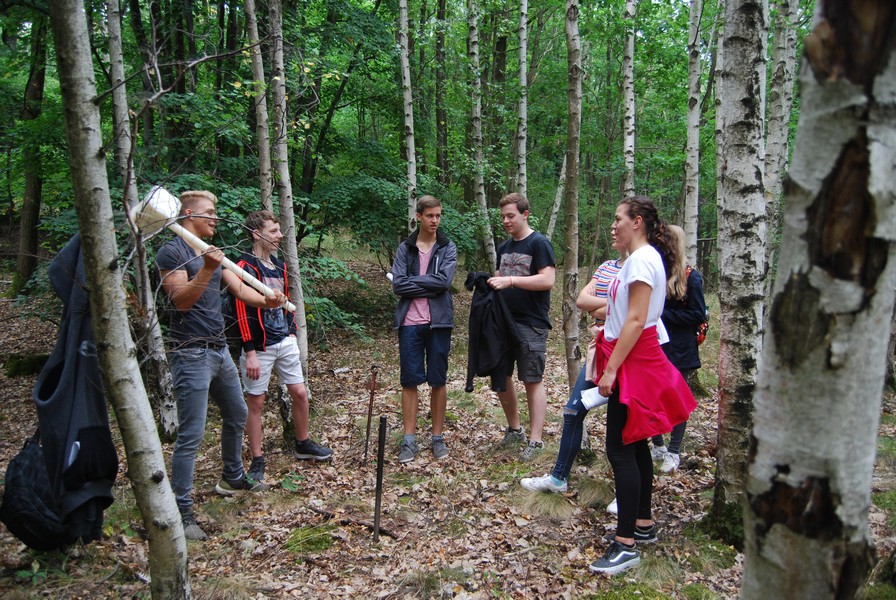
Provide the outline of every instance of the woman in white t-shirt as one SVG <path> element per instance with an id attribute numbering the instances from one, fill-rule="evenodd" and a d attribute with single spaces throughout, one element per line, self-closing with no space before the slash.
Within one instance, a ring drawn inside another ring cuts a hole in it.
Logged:
<path id="1" fill-rule="evenodd" d="M 596 366 L 598 389 L 601 395 L 609 397 L 607 409 L 606 452 L 613 469 L 618 508 L 616 534 L 607 537 L 610 544 L 604 556 L 590 565 L 591 571 L 612 574 L 621 572 L 638 564 L 641 558 L 634 544 L 657 541 L 656 528 L 651 513 L 653 466 L 648 440 L 652 435 L 669 432 L 674 425 L 686 420 L 696 403 L 685 381 L 667 359 L 660 346 L 668 337 L 660 319 L 665 301 L 667 269 L 675 262 L 677 249 L 669 241 L 666 223 L 660 220 L 655 206 L 648 197 L 634 196 L 625 199 L 617 206 L 612 233 L 630 255 L 609 288 L 606 321 L 598 348 Z"/>

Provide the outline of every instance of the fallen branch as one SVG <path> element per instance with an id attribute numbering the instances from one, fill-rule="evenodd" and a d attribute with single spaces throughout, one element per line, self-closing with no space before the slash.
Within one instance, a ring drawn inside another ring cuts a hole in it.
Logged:
<path id="1" fill-rule="evenodd" d="M 338 520 L 339 525 L 359 525 L 363 526 L 373 533 L 375 530 L 375 525 L 369 522 L 343 517 Z M 314 512 L 323 516 L 328 520 L 333 520 L 337 518 L 337 514 L 326 510 L 313 507 L 307 507 Z M 398 535 L 381 527 L 379 530 L 381 535 L 385 535 L 397 540 L 399 537 Z"/>

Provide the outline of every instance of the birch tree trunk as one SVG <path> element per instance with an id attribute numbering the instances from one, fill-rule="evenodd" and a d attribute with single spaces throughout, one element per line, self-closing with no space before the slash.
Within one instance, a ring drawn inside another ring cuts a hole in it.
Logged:
<path id="1" fill-rule="evenodd" d="M 626 0 L 624 17 L 626 32 L 626 44 L 622 64 L 623 98 L 623 155 L 625 167 L 625 176 L 623 186 L 623 197 L 635 195 L 635 105 L 634 82 L 634 69 L 633 65 L 634 57 L 636 4 L 637 0 Z"/>
<path id="2" fill-rule="evenodd" d="M 716 480 L 711 518 L 724 536 L 735 536 L 742 519 L 742 499 L 746 477 L 746 450 L 750 444 L 751 409 L 762 342 L 766 234 L 767 230 L 762 174 L 764 165 L 763 132 L 765 66 L 768 26 L 765 0 L 730 0 L 725 2 L 724 31 L 721 39 L 717 107 L 717 136 L 720 160 L 718 167 L 718 219 L 720 282 L 719 414 Z"/>
<path id="3" fill-rule="evenodd" d="M 562 201 L 564 197 L 564 193 L 566 182 L 567 160 L 567 154 L 565 151 L 564 154 L 556 192 L 549 219 L 549 223 L 545 234 L 546 238 L 550 241 L 555 230 L 557 218 L 560 211 Z"/>
<path id="4" fill-rule="evenodd" d="M 167 479 L 161 447 L 135 356 L 135 347 L 129 331 L 122 274 L 118 266 L 118 253 L 103 148 L 102 132 L 84 5 L 80 0 L 56 0 L 49 5 L 65 119 L 66 137 L 90 303 L 95 339 L 105 392 L 113 406 L 127 455 L 127 471 L 149 540 L 150 585 L 153 598 L 189 598 L 191 594 L 187 568 L 187 550 L 180 516 L 171 487 Z"/>
<path id="5" fill-rule="evenodd" d="M 519 59 L 520 97 L 518 107 L 518 121 L 516 135 L 516 156 L 517 164 L 516 191 L 526 197 L 527 192 L 527 145 L 528 123 L 528 9 L 528 0 L 520 0 L 519 11 Z"/>
<path id="6" fill-rule="evenodd" d="M 269 131 L 269 117 L 267 105 L 268 96 L 257 23 L 255 0 L 244 0 L 244 5 L 254 88 L 254 106 L 256 121 L 256 134 L 258 154 L 260 198 L 263 209 L 273 211 L 272 188 L 272 178 L 271 145 Z"/>
<path id="7" fill-rule="evenodd" d="M 701 67 L 700 54 L 701 20 L 703 9 L 703 0 L 691 0 L 688 45 L 688 100 L 685 172 L 685 194 L 683 224 L 687 253 L 686 257 L 689 265 L 697 265 L 697 246 L 699 219 L 699 189 L 700 125 L 701 112 L 700 99 L 700 81 Z"/>
<path id="8" fill-rule="evenodd" d="M 776 281 L 756 393 L 745 515 L 746 543 L 742 598 L 854 598 L 876 558 L 868 519 L 888 338 L 896 281 L 896 120 L 896 46 L 896 7 L 888 0 L 820 0 L 816 6 L 813 31 L 806 39 L 801 82 L 801 114 L 787 194 L 787 209 L 780 261 L 781 276 Z"/>
<path id="9" fill-rule="evenodd" d="M 141 370 L 150 405 L 159 411 L 159 421 L 163 436 L 171 439 L 175 437 L 178 425 L 177 411 L 173 388 L 173 380 L 166 354 L 143 238 L 139 233 L 135 233 L 135 288 L 143 313 L 135 320 L 139 336 L 137 343 L 140 354 L 144 357 Z M 112 85 L 113 122 L 116 160 L 122 181 L 125 202 L 128 212 L 139 200 L 133 165 L 133 140 L 126 88 L 122 45 L 120 0 L 108 0 L 108 18 L 110 73 Z"/>
<path id="10" fill-rule="evenodd" d="M 447 187 L 450 183 L 448 153 L 448 111 L 446 103 L 446 75 L 445 52 L 445 32 L 448 25 L 446 18 L 446 0 L 437 0 L 438 5 L 437 12 L 435 61 L 436 59 L 435 80 L 435 96 L 436 136 L 436 155 L 437 177 L 440 184 Z"/>
<path id="11" fill-rule="evenodd" d="M 309 384 L 307 320 L 299 266 L 295 218 L 288 152 L 288 130 L 284 54 L 282 0 L 269 0 L 269 10 L 273 55 L 271 92 L 274 116 L 273 133 L 272 164 L 274 171 L 281 228 L 284 233 L 282 250 L 289 275 L 290 298 L 296 306 L 294 316 L 298 331 L 297 337 L 303 370 L 310 400 L 311 389 Z M 288 394 L 281 393 L 279 409 L 284 424 L 283 439 L 289 444 L 294 438 L 294 425 L 291 415 L 291 400 Z"/>
<path id="12" fill-rule="evenodd" d="M 570 388 L 574 387 L 581 367 L 582 354 L 579 345 L 579 328 L 580 312 L 576 304 L 579 289 L 578 280 L 579 227 L 578 218 L 578 187 L 582 94 L 581 41 L 578 28 L 579 0 L 567 0 L 565 24 L 568 61 L 568 112 L 566 154 L 565 158 L 566 170 L 565 198 L 564 207 L 565 214 L 563 322 L 568 380 Z"/>
<path id="13" fill-rule="evenodd" d="M 408 37 L 408 0 L 399 0 L 399 34 L 400 56 L 402 89 L 403 95 L 405 136 L 407 154 L 408 196 L 408 231 L 413 231 L 416 226 L 416 155 L 414 133 L 413 102 L 413 94 L 410 73 Z"/>
<path id="14" fill-rule="evenodd" d="M 471 113 L 474 159 L 474 192 L 477 206 L 480 216 L 480 226 L 479 237 L 484 248 L 488 265 L 488 271 L 494 273 L 497 266 L 496 248 L 488 211 L 484 178 L 484 166 L 482 120 L 482 88 L 481 69 L 479 55 L 479 39 L 478 28 L 479 10 L 476 0 L 468 0 L 468 20 L 469 38 L 468 42 L 470 66 L 472 73 L 472 106 Z"/>

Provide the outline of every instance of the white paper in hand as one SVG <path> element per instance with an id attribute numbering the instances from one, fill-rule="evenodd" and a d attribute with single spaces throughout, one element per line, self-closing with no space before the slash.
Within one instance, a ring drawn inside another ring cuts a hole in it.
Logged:
<path id="1" fill-rule="evenodd" d="M 590 410 L 608 403 L 608 397 L 602 396 L 599 391 L 599 387 L 595 387 L 583 391 L 581 394 L 581 400 L 583 405 Z"/>

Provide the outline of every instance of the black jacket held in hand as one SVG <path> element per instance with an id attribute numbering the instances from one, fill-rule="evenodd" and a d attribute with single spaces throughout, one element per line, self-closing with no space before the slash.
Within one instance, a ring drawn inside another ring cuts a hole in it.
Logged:
<path id="1" fill-rule="evenodd" d="M 506 391 L 506 379 L 512 373 L 514 350 L 520 339 L 516 324 L 500 293 L 493 289 L 487 282 L 491 275 L 483 272 L 470 272 L 465 282 L 465 288 L 473 292 L 469 321 L 468 363 L 467 378 L 465 389 L 468 393 L 473 391 L 473 379 L 477 376 L 491 376 L 491 390 L 496 391 Z"/>

